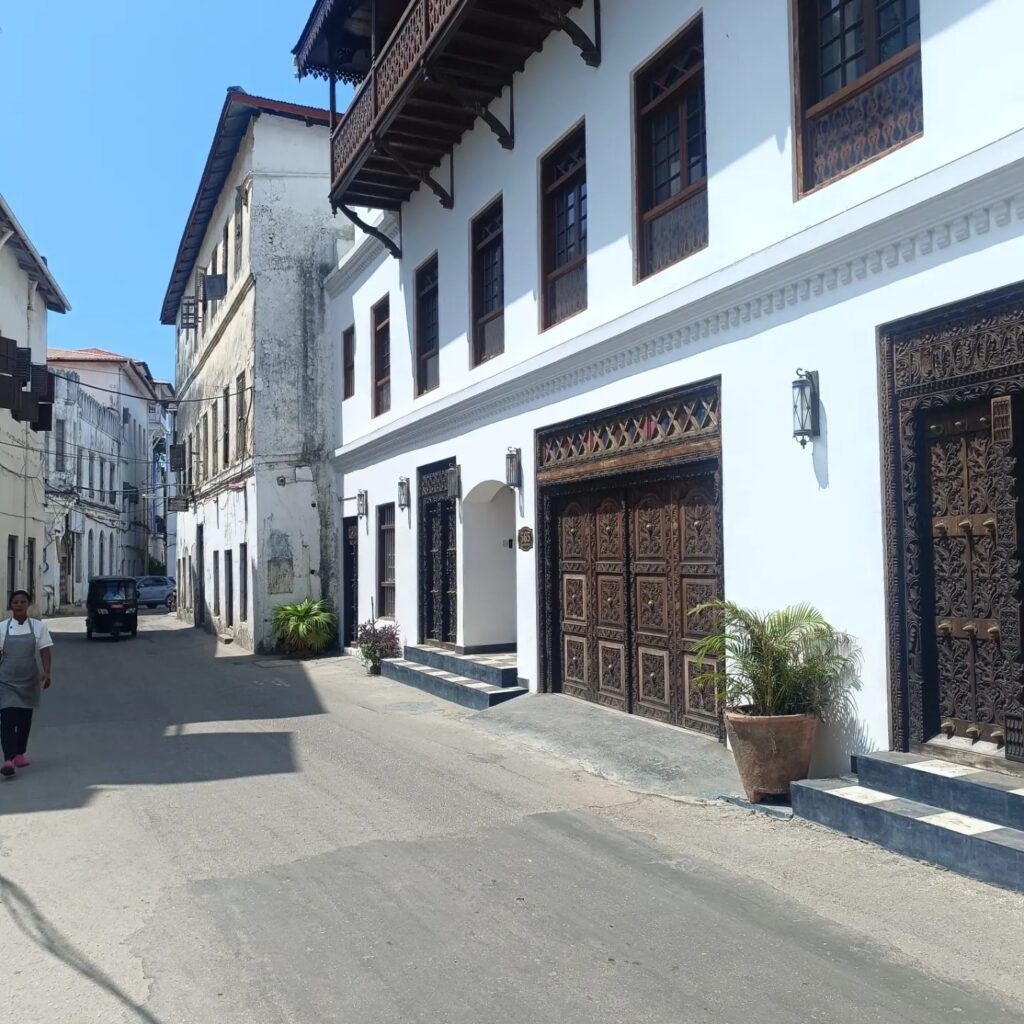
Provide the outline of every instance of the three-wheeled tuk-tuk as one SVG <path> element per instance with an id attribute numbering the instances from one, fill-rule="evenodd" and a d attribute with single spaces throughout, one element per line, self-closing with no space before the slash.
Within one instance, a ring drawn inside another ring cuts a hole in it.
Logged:
<path id="1" fill-rule="evenodd" d="M 111 576 L 90 578 L 87 600 L 86 635 L 91 640 L 95 632 L 109 634 L 115 641 L 126 632 L 135 637 L 138 630 L 138 598 L 136 582 L 133 577 Z"/>

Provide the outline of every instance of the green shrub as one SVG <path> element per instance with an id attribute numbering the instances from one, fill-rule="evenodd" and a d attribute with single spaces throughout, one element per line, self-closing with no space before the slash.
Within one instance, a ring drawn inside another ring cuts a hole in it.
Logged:
<path id="1" fill-rule="evenodd" d="M 395 658 L 400 656 L 402 652 L 399 627 L 392 623 L 378 623 L 372 619 L 359 625 L 356 640 L 363 661 L 368 669 L 378 667 L 381 661 L 387 658 Z"/>
<path id="2" fill-rule="evenodd" d="M 307 599 L 299 603 L 274 606 L 271 633 L 280 648 L 293 656 L 304 656 L 321 652 L 328 647 L 336 635 L 337 616 L 328 609 L 325 602 Z"/>

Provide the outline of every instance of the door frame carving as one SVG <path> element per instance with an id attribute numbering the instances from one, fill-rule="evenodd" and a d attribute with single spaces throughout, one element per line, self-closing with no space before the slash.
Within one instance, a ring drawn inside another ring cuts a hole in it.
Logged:
<path id="1" fill-rule="evenodd" d="M 688 467 L 695 475 L 707 473 L 714 481 L 714 499 L 718 528 L 717 559 L 718 579 L 723 582 L 721 407 L 721 377 L 714 377 L 535 430 L 535 473 L 538 593 L 539 691 L 557 693 L 561 670 L 559 607 L 559 572 L 557 506 L 563 498 L 574 493 L 589 493 L 603 485 L 622 487 L 656 483 L 679 478 L 681 467 Z"/>
<path id="2" fill-rule="evenodd" d="M 927 703 L 930 695 L 924 655 L 925 622 L 922 612 L 928 575 L 919 514 L 921 496 L 927 484 L 927 467 L 923 457 L 922 422 L 926 414 L 948 406 L 1024 392 L 1024 281 L 879 327 L 877 331 L 889 700 L 891 748 L 904 750 L 930 739 Z"/>

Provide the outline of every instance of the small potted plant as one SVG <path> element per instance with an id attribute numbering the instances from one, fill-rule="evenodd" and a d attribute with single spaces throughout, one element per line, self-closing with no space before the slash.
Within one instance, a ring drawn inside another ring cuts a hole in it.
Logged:
<path id="1" fill-rule="evenodd" d="M 698 642 L 694 654 L 700 659 L 719 663 L 721 669 L 699 675 L 697 685 L 715 685 L 723 707 L 727 733 L 746 795 L 753 804 L 768 795 L 789 796 L 791 782 L 808 777 L 817 723 L 834 709 L 846 707 L 859 663 L 852 637 L 832 627 L 813 606 L 805 603 L 762 614 L 726 601 L 713 601 L 701 607 L 717 615 L 717 631 Z"/>
<path id="2" fill-rule="evenodd" d="M 337 616 L 327 608 L 326 602 L 307 599 L 299 603 L 274 606 L 271 633 L 280 648 L 292 657 L 304 657 L 322 652 L 336 636 Z"/>
<path id="3" fill-rule="evenodd" d="M 388 622 L 379 623 L 372 619 L 359 625 L 356 641 L 364 665 L 370 675 L 379 675 L 381 662 L 387 658 L 397 658 L 402 654 L 399 629 L 396 624 Z"/>

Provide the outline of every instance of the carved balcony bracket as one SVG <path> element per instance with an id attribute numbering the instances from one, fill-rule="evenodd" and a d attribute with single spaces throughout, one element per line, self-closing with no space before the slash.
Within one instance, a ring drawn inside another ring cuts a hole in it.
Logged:
<path id="1" fill-rule="evenodd" d="M 530 0 L 531 4 L 548 23 L 566 33 L 575 46 L 579 49 L 584 62 L 591 67 L 598 67 L 601 62 L 601 31 L 600 0 L 594 0 L 594 34 L 593 39 L 574 21 L 564 11 L 561 6 L 549 0 Z"/>
<path id="2" fill-rule="evenodd" d="M 427 186 L 438 198 L 443 208 L 452 209 L 454 205 L 453 192 L 453 182 L 447 190 L 441 185 L 427 172 L 410 164 L 400 155 L 378 138 L 375 142 L 375 148 L 395 163 L 405 174 Z"/>
<path id="3" fill-rule="evenodd" d="M 480 118 L 492 131 L 503 148 L 509 150 L 514 149 L 514 114 L 512 94 L 510 84 L 510 114 L 508 127 L 482 103 L 468 96 L 451 77 L 435 69 L 429 69 L 426 73 L 427 80 L 433 82 L 444 90 L 465 110 Z"/>
<path id="4" fill-rule="evenodd" d="M 356 212 L 344 205 L 340 205 L 339 209 L 352 223 L 366 233 L 380 242 L 393 257 L 400 260 L 402 256 L 401 248 L 392 238 L 375 226 L 367 223 Z"/>

